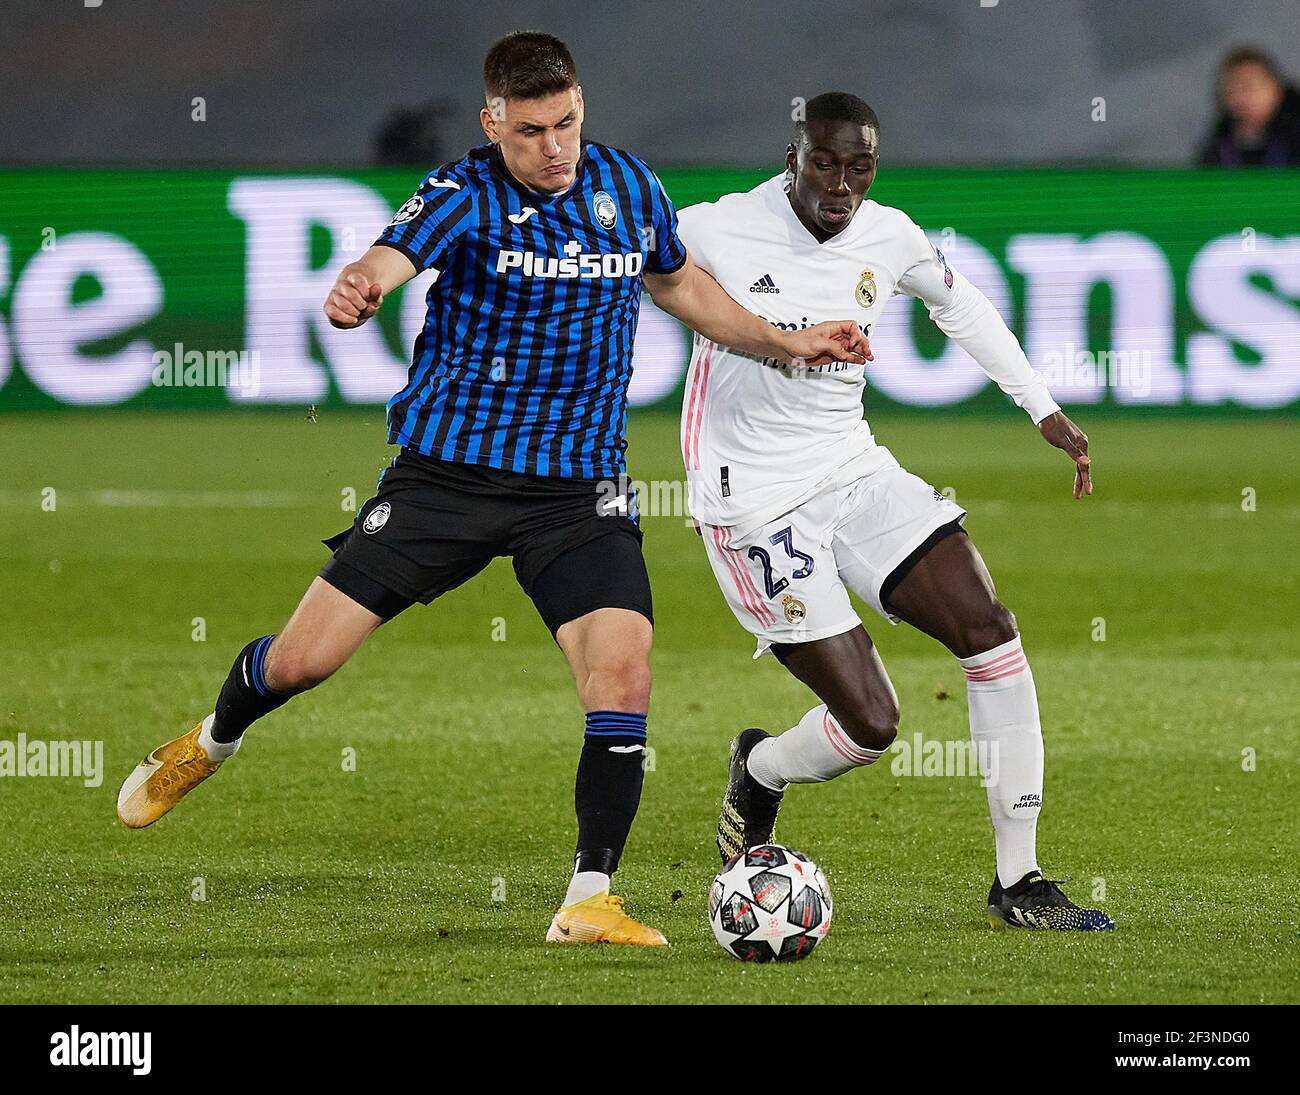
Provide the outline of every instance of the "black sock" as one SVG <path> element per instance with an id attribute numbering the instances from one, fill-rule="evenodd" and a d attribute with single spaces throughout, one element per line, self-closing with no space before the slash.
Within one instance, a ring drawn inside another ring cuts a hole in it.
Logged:
<path id="1" fill-rule="evenodd" d="M 587 712 L 585 738 L 577 772 L 575 799 L 578 827 L 576 871 L 596 871 L 611 875 L 617 866 L 639 804 L 644 776 L 646 717 L 644 713 L 608 711 Z"/>
<path id="2" fill-rule="evenodd" d="M 211 731 L 212 738 L 219 742 L 235 742 L 251 723 L 286 703 L 294 694 L 274 691 L 267 685 L 264 674 L 265 658 L 274 636 L 265 636 L 248 644 L 238 655 L 216 701 L 214 722 Z"/>

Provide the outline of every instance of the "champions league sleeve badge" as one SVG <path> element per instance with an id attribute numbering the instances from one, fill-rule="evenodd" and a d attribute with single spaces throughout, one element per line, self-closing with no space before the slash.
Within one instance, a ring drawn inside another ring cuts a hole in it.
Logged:
<path id="1" fill-rule="evenodd" d="M 407 223 L 415 219 L 423 209 L 424 203 L 423 198 L 417 194 L 408 199 L 395 214 L 390 224 L 395 225 Z"/>

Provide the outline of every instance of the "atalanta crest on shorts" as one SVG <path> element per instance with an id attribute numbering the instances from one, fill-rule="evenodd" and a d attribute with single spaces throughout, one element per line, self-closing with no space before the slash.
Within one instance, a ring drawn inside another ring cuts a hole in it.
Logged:
<path id="1" fill-rule="evenodd" d="M 391 507 L 389 503 L 385 502 L 377 506 L 368 514 L 363 523 L 363 529 L 368 535 L 377 532 L 385 526 L 391 514 Z"/>
<path id="2" fill-rule="evenodd" d="M 393 225 L 407 223 L 415 219 L 423 209 L 424 202 L 422 197 L 417 194 L 408 199 L 396 213 L 390 223 Z"/>
<path id="3" fill-rule="evenodd" d="M 862 307 L 869 308 L 873 305 L 876 298 L 876 287 L 873 272 L 869 269 L 863 271 L 856 287 L 855 293 L 858 304 Z"/>
<path id="4" fill-rule="evenodd" d="M 612 197 L 603 190 L 596 193 L 593 197 L 592 209 L 597 222 L 605 229 L 612 229 L 617 221 L 617 206 Z"/>

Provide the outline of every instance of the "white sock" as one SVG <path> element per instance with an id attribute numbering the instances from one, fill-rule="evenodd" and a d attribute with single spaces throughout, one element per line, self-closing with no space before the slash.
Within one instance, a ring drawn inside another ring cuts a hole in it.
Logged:
<path id="1" fill-rule="evenodd" d="M 211 731 L 215 718 L 215 713 L 208 715 L 203 721 L 198 738 L 198 742 L 210 759 L 218 763 L 232 756 L 239 748 L 242 742 L 242 736 L 233 742 L 219 742 L 212 738 Z"/>
<path id="2" fill-rule="evenodd" d="M 609 892 L 611 879 L 609 875 L 595 871 L 580 871 L 573 874 L 562 905 L 567 906 L 587 899 L 595 895 Z"/>
<path id="3" fill-rule="evenodd" d="M 995 837 L 998 878 L 1004 887 L 1013 885 L 1030 872 L 1038 869 L 1036 854 L 1036 828 L 1043 792 L 1043 745 L 1034 680 L 1018 635 L 1015 639 L 974 657 L 959 660 L 967 676 L 970 730 L 987 784 L 986 791 Z"/>
<path id="4" fill-rule="evenodd" d="M 797 724 L 783 733 L 759 742 L 748 755 L 747 768 L 751 776 L 760 784 L 774 791 L 783 791 L 790 783 L 808 783 L 828 781 L 854 768 L 872 764 L 884 751 L 866 750 L 851 739 L 823 704 L 807 712 Z"/>

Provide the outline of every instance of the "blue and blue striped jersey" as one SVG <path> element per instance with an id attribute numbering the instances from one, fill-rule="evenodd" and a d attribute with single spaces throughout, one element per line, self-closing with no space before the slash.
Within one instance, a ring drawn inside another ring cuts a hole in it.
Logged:
<path id="1" fill-rule="evenodd" d="M 408 384 L 388 402 L 390 441 L 436 458 L 544 476 L 596 479 L 624 472 L 626 398 L 644 272 L 669 273 L 683 266 L 687 251 L 678 236 L 676 212 L 653 172 L 636 156 L 586 141 L 572 188 L 552 197 L 529 190 L 510 176 L 495 145 L 476 147 L 460 160 L 433 171 L 376 242 L 399 249 L 418 267 L 440 271 L 429 292 L 426 323 L 415 344 Z"/>

